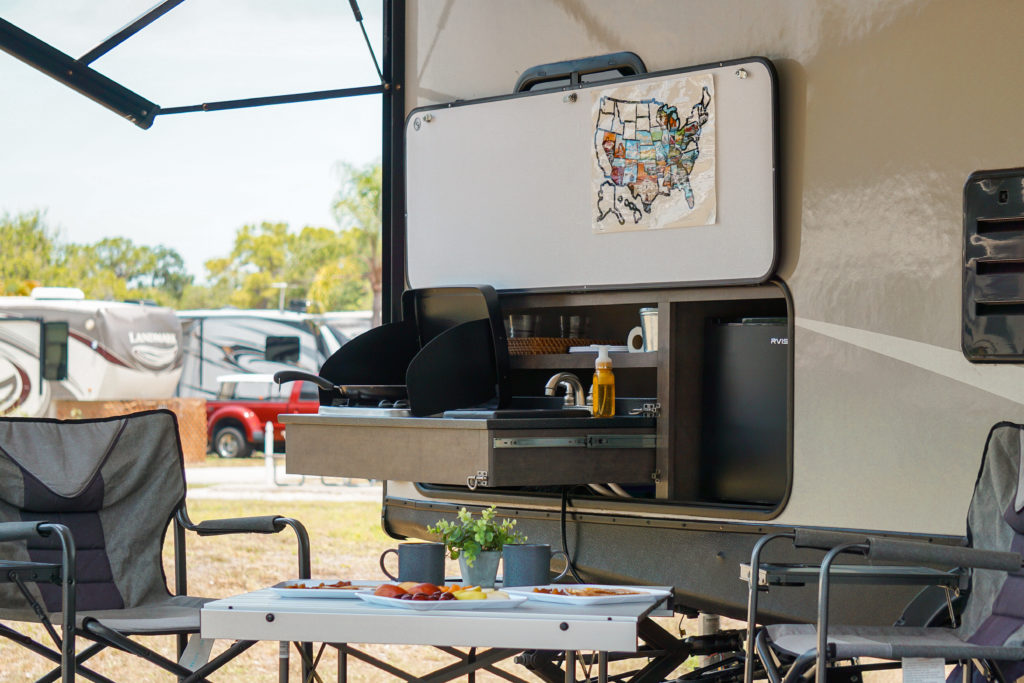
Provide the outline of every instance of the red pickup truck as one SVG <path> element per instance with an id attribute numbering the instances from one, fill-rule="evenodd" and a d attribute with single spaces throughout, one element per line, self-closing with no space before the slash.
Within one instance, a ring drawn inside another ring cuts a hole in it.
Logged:
<path id="1" fill-rule="evenodd" d="M 263 451 L 265 441 L 265 424 L 273 422 L 275 452 L 283 452 L 285 429 L 278 419 L 280 414 L 305 413 L 316 413 L 319 407 L 319 394 L 316 386 L 308 382 L 296 381 L 282 386 L 275 383 L 271 374 L 235 374 L 218 377 L 220 389 L 217 399 L 208 400 L 206 405 L 209 450 L 223 458 L 249 457 L 254 449 Z"/>

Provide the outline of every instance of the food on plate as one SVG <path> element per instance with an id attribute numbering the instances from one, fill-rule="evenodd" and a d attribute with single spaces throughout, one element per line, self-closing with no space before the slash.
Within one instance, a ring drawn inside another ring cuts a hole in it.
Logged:
<path id="1" fill-rule="evenodd" d="M 299 589 L 330 589 L 353 590 L 358 590 L 360 587 L 352 585 L 349 581 L 340 580 L 333 583 L 326 583 L 322 581 L 318 583 L 306 582 L 297 582 L 293 584 L 282 586 L 282 588 Z"/>
<path id="2" fill-rule="evenodd" d="M 390 584 L 383 584 L 374 591 L 374 595 L 391 598 L 399 598 L 404 595 L 409 595 L 405 590 L 398 586 Z"/>
<path id="3" fill-rule="evenodd" d="M 405 589 L 406 584 L 383 584 L 374 591 L 374 595 L 401 600 L 424 601 L 473 600 L 510 600 L 509 594 L 503 591 L 471 585 L 463 586 L 457 584 L 448 586 L 437 586 L 433 584 L 425 583 L 408 585 L 410 590 Z"/>
<path id="4" fill-rule="evenodd" d="M 432 601 L 455 600 L 455 595 L 432 584 L 407 582 L 398 585 L 390 584 L 384 584 L 377 589 L 374 594 L 379 596 L 403 600 L 426 601 Z M 408 590 L 404 587 L 408 584 Z"/>
<path id="5" fill-rule="evenodd" d="M 471 589 L 465 589 L 454 592 L 454 597 L 459 600 L 482 600 L 487 599 L 487 594 L 483 592 L 480 587 L 475 587 Z"/>
<path id="6" fill-rule="evenodd" d="M 532 592 L 538 593 L 564 596 L 587 597 L 611 596 L 624 595 L 637 595 L 643 593 L 640 591 L 635 591 L 626 589 L 595 587 L 590 587 L 578 589 L 570 588 L 555 588 L 535 587 Z"/>
<path id="7" fill-rule="evenodd" d="M 396 584 L 406 592 L 412 592 L 412 590 L 415 586 L 419 585 L 419 582 L 409 581 L 405 581 L 407 582 L 403 582 Z"/>

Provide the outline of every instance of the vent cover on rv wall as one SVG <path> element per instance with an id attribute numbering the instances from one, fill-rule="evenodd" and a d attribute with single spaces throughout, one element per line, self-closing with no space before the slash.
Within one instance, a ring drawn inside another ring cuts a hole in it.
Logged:
<path id="1" fill-rule="evenodd" d="M 973 361 L 1024 361 L 1024 169 L 974 172 L 969 178 L 964 188 L 963 311 L 962 348 L 966 357 Z"/>

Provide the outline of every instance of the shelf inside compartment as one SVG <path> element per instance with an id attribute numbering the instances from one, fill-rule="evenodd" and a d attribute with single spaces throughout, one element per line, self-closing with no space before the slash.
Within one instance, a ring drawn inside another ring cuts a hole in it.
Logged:
<path id="1" fill-rule="evenodd" d="M 510 356 L 510 368 L 515 369 L 551 369 L 582 368 L 593 369 L 596 357 L 596 353 L 539 354 Z M 658 366 L 658 352 L 640 352 L 638 353 L 610 353 L 613 370 L 619 368 L 652 368 Z"/>

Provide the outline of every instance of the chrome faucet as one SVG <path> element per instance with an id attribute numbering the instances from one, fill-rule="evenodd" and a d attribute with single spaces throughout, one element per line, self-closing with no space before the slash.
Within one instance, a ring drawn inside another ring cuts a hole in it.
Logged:
<path id="1" fill-rule="evenodd" d="M 555 396 L 558 387 L 563 386 L 565 390 L 565 406 L 573 406 L 586 407 L 586 402 L 585 391 L 581 381 L 575 374 L 568 372 L 560 372 L 551 377 L 547 382 L 545 386 L 545 396 Z"/>

